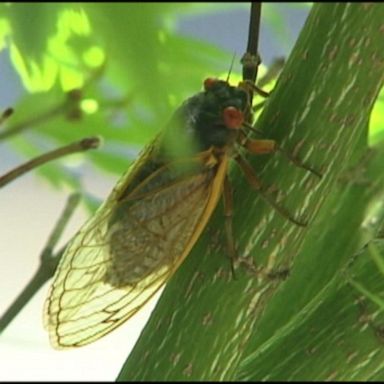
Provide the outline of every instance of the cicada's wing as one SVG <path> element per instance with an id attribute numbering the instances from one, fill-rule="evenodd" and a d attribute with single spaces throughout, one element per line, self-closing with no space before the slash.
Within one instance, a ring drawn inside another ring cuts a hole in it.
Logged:
<path id="1" fill-rule="evenodd" d="M 106 201 L 74 238 L 68 247 L 59 264 L 45 306 L 45 325 L 49 332 L 52 345 L 58 348 L 80 346 L 94 341 L 112 330 L 136 313 L 158 290 L 170 277 L 190 251 L 206 224 L 220 196 L 227 165 L 226 157 L 213 167 L 170 181 L 168 176 L 169 168 L 164 166 L 148 177 L 122 199 L 116 200 L 127 187 L 130 176 L 124 176 Z M 137 174 L 137 170 L 144 164 L 147 151 L 132 172 Z"/>

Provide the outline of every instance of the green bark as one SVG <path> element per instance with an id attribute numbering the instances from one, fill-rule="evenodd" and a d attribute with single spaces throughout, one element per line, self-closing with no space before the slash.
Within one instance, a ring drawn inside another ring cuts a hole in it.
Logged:
<path id="1" fill-rule="evenodd" d="M 306 24 L 257 125 L 268 138 L 276 139 L 285 150 L 323 174 L 322 179 L 293 164 L 280 154 L 248 158 L 271 196 L 295 216 L 309 223 L 303 229 L 280 215 L 253 191 L 236 168 L 230 174 L 234 189 L 234 209 L 233 225 L 239 255 L 253 261 L 257 267 L 268 273 L 251 273 L 249 269 L 240 266 L 234 280 L 229 265 L 223 222 L 223 209 L 219 206 L 205 231 L 186 260 L 168 284 L 142 335 L 120 373 L 118 380 L 263 380 L 372 378 L 372 372 L 365 365 L 356 376 L 353 372 L 379 344 L 378 338 L 370 336 L 369 341 L 358 333 L 358 313 L 353 297 L 354 289 L 347 285 L 343 272 L 349 259 L 364 241 L 360 226 L 368 205 L 382 189 L 383 181 L 374 173 L 366 176 L 376 178 L 376 184 L 358 183 L 350 174 L 340 177 L 347 167 L 356 163 L 367 147 L 368 123 L 372 107 L 384 81 L 384 7 L 380 4 L 315 4 Z M 349 327 L 341 339 L 353 343 L 353 348 L 340 349 L 337 343 L 342 315 L 333 308 L 348 308 Z M 380 374 L 383 359 L 375 356 L 376 379 L 383 378 Z M 289 275 L 284 280 L 277 272 L 289 269 Z M 369 346 L 360 354 L 360 340 Z M 338 363 L 349 360 L 337 371 Z"/>

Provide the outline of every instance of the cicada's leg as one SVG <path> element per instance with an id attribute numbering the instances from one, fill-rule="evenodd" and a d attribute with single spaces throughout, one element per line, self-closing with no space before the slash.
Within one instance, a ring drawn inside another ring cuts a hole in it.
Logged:
<path id="1" fill-rule="evenodd" d="M 254 92 L 261 96 L 265 98 L 268 98 L 270 95 L 270 93 L 262 89 L 255 84 L 248 80 L 244 80 L 239 83 L 239 87 L 242 88 L 248 92 Z"/>
<path id="2" fill-rule="evenodd" d="M 255 154 L 267 154 L 272 153 L 276 151 L 277 143 L 273 140 L 259 140 L 247 138 L 246 138 L 241 141 L 241 145 L 249 151 L 250 153 Z"/>
<path id="3" fill-rule="evenodd" d="M 269 279 L 274 279 L 283 280 L 289 275 L 289 269 L 285 269 L 273 271 L 265 271 L 263 267 L 258 267 L 254 264 L 254 260 L 250 257 L 240 257 L 237 253 L 236 246 L 234 241 L 233 226 L 233 193 L 228 176 L 224 178 L 223 194 L 225 221 L 225 229 L 229 255 L 231 266 L 231 270 L 233 278 L 236 279 L 236 270 L 237 266 L 244 267 L 248 273 L 256 277 L 264 276 Z"/>
<path id="4" fill-rule="evenodd" d="M 280 153 L 284 156 L 291 162 L 298 167 L 302 168 L 310 172 L 314 175 L 316 176 L 320 179 L 322 178 L 322 174 L 318 171 L 314 169 L 314 168 L 303 162 L 298 158 L 293 155 L 288 151 L 285 150 L 279 146 L 276 146 L 276 151 L 280 152 Z"/>
<path id="5" fill-rule="evenodd" d="M 243 81 L 241 84 L 244 88 L 248 88 L 248 92 L 254 92 L 263 97 L 266 98 L 270 96 L 270 92 L 263 90 L 263 86 L 268 83 L 277 78 L 281 71 L 285 63 L 285 58 L 278 58 L 273 61 L 271 65 L 267 68 L 267 72 L 257 81 L 257 86 L 254 82 L 250 81 L 256 77 L 257 69 L 261 62 L 261 59 L 259 55 L 253 55 L 246 53 L 241 60 L 241 62 L 243 65 Z M 262 102 L 252 107 L 253 112 L 257 111 L 263 107 L 266 101 L 262 101 Z"/>
<path id="6" fill-rule="evenodd" d="M 264 108 L 265 104 L 266 104 L 266 100 L 264 100 L 258 103 L 253 105 L 252 108 L 252 112 L 255 113 L 259 111 L 263 108 Z"/>
<path id="7" fill-rule="evenodd" d="M 253 275 L 260 276 L 260 271 L 253 263 L 253 259 L 246 257 L 240 257 L 237 252 L 236 247 L 234 240 L 235 238 L 233 232 L 233 195 L 232 188 L 228 176 L 226 176 L 224 180 L 223 191 L 224 212 L 225 216 L 225 231 L 228 249 L 228 253 L 231 265 L 231 270 L 233 278 L 236 279 L 236 269 L 239 265 L 245 267 L 247 271 Z"/>
<path id="8" fill-rule="evenodd" d="M 233 277 L 235 278 L 235 263 L 237 256 L 233 233 L 232 221 L 233 215 L 233 199 L 232 188 L 229 181 L 228 175 L 226 175 L 224 180 L 223 191 L 224 214 L 225 216 L 225 229 L 229 255 L 231 264 L 231 269 Z"/>
<path id="9" fill-rule="evenodd" d="M 263 90 L 263 86 L 268 83 L 277 78 L 283 68 L 285 62 L 285 58 L 276 58 L 272 63 L 267 69 L 267 71 L 257 82 L 257 86 L 258 90 L 255 88 L 255 92 L 264 97 L 269 93 Z M 259 103 L 255 105 L 253 105 L 252 110 L 254 113 L 258 111 L 264 107 L 266 100 L 264 100 Z"/>
<path id="10" fill-rule="evenodd" d="M 237 163 L 242 171 L 244 175 L 251 187 L 259 192 L 263 199 L 269 203 L 278 213 L 292 222 L 297 225 L 302 227 L 306 227 L 307 223 L 302 221 L 295 218 L 283 207 L 278 204 L 265 193 L 262 187 L 262 184 L 255 174 L 252 167 L 248 163 L 241 155 L 238 155 L 234 158 Z"/>
<path id="11" fill-rule="evenodd" d="M 255 154 L 260 154 L 271 153 L 275 151 L 280 153 L 284 156 L 291 162 L 295 165 L 306 170 L 310 172 L 320 179 L 322 178 L 322 174 L 307 164 L 303 162 L 289 152 L 280 147 L 274 140 L 254 139 L 246 138 L 244 133 L 244 137 L 241 142 L 241 143 L 250 153 Z M 245 127 L 259 134 L 263 134 L 261 131 L 254 128 L 247 123 Z"/>
<path id="12" fill-rule="evenodd" d="M 270 95 L 270 93 L 257 86 L 256 84 L 252 84 L 252 88 L 254 92 L 255 92 L 260 96 L 265 97 L 263 98 L 268 98 Z"/>
<path id="13" fill-rule="evenodd" d="M 262 88 L 267 84 L 278 78 L 285 64 L 285 58 L 283 57 L 279 57 L 274 59 L 272 63 L 268 66 L 267 70 L 264 75 L 259 78 L 257 82 L 257 85 Z"/>

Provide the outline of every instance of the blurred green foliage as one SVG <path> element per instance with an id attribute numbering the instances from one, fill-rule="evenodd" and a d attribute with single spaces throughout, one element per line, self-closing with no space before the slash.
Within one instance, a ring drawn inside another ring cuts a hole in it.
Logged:
<path id="1" fill-rule="evenodd" d="M 0 5 L 0 48 L 8 49 L 13 64 L 27 92 L 19 102 L 13 106 L 16 112 L 0 129 L 0 138 L 18 152 L 29 158 L 60 145 L 64 145 L 87 136 L 102 135 L 105 144 L 101 149 L 45 165 L 36 171 L 56 187 L 68 186 L 77 189 L 81 186 L 78 170 L 70 165 L 72 159 L 82 159 L 93 164 L 96 169 L 120 175 L 137 155 L 138 151 L 165 125 L 172 112 L 185 98 L 201 89 L 202 79 L 206 76 L 219 74 L 228 70 L 232 54 L 199 40 L 176 34 L 176 18 L 189 12 L 203 12 L 215 10 L 218 6 L 199 4 L 150 4 L 140 3 L 122 4 L 96 3 L 46 3 L 26 4 L 9 3 Z"/>

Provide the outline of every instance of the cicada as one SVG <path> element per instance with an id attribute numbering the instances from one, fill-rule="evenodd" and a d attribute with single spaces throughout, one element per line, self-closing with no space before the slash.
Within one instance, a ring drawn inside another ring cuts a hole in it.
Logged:
<path id="1" fill-rule="evenodd" d="M 221 196 L 225 197 L 229 217 L 231 208 L 227 179 L 229 160 L 235 159 L 253 186 L 258 190 L 259 184 L 241 153 L 244 147 L 252 153 L 270 153 L 276 148 L 273 140 L 256 140 L 248 138 L 247 129 L 251 114 L 251 109 L 248 84 L 244 82 L 234 87 L 227 81 L 209 78 L 204 81 L 204 89 L 184 102 L 176 111 L 167 126 L 142 153 L 127 173 L 123 175 L 107 199 L 74 237 L 68 246 L 57 268 L 45 305 L 45 323 L 53 346 L 61 348 L 85 345 L 105 335 L 135 314 L 172 276 L 187 256 L 205 228 Z M 182 151 L 172 151 L 169 144 L 175 137 L 179 143 L 191 143 Z"/>

